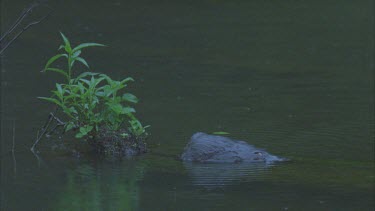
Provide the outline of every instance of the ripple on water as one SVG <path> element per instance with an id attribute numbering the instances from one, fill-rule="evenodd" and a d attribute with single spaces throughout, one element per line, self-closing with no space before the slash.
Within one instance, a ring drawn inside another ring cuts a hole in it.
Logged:
<path id="1" fill-rule="evenodd" d="M 264 163 L 251 163 L 229 164 L 219 164 L 209 163 L 211 164 L 188 163 L 184 163 L 184 165 L 189 174 L 193 185 L 197 186 L 201 186 L 207 188 L 213 188 L 222 187 L 236 183 L 244 180 L 248 181 L 255 181 L 260 180 L 265 178 L 269 175 L 270 169 L 272 165 Z"/>

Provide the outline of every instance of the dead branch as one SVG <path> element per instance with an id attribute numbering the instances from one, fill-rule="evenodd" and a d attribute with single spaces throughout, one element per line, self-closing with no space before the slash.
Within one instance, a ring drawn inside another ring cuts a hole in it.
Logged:
<path id="1" fill-rule="evenodd" d="M 24 9 L 18 18 L 8 30 L 2 35 L 0 39 L 0 43 L 4 40 L 6 36 L 7 36 L 23 21 L 25 17 L 31 13 L 32 11 L 38 4 L 34 3 L 28 8 Z"/>
<path id="2" fill-rule="evenodd" d="M 55 115 L 57 113 L 58 109 L 57 107 L 55 111 L 56 112 L 51 112 L 48 116 L 47 120 L 40 130 L 39 130 L 37 134 L 37 138 L 30 150 L 34 152 L 36 146 L 39 142 L 44 136 L 48 136 L 54 132 L 57 128 L 64 127 L 66 124 Z M 52 127 L 53 128 L 49 130 L 50 127 Z M 55 123 L 55 124 L 53 127 L 52 125 Z"/>
<path id="3" fill-rule="evenodd" d="M 34 3 L 22 12 L 21 14 L 11 27 L 1 36 L 0 41 L 0 55 L 17 39 L 20 35 L 32 26 L 33 26 L 40 23 L 44 20 L 52 13 L 52 9 L 47 5 L 42 5 L 48 8 L 50 10 L 47 15 L 43 16 L 43 17 L 36 21 L 34 21 L 28 24 L 24 27 L 12 38 L 4 45 L 2 42 L 6 40 L 4 39 L 7 37 L 15 31 L 24 20 L 24 19 L 32 13 L 33 9 L 41 5 L 43 4 L 39 2 L 35 2 L 37 3 Z"/>
<path id="4" fill-rule="evenodd" d="M 50 136 L 52 134 L 56 131 L 56 129 L 63 127 L 67 124 L 62 121 L 52 113 L 50 113 L 50 114 L 55 121 L 56 121 L 56 125 L 47 133 L 46 132 L 46 136 Z"/>
<path id="5" fill-rule="evenodd" d="M 15 130 L 16 120 L 14 120 L 13 123 L 13 136 L 12 143 L 13 141 L 12 150 L 12 154 L 14 167 L 13 172 L 14 170 L 14 175 L 18 174 L 17 173 L 17 163 L 15 155 Z"/>

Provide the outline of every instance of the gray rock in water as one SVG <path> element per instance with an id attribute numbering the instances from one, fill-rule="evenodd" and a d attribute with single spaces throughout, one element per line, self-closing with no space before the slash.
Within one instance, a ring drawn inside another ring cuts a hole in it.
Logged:
<path id="1" fill-rule="evenodd" d="M 204 163 L 229 163 L 252 162 L 263 162 L 270 163 L 280 161 L 286 161 L 287 159 L 278 157 L 270 154 L 263 150 L 250 145 L 243 141 L 236 141 L 226 137 L 206 134 L 201 132 L 197 132 L 192 136 L 190 141 L 185 148 L 184 153 L 181 155 L 181 159 L 184 161 Z"/>

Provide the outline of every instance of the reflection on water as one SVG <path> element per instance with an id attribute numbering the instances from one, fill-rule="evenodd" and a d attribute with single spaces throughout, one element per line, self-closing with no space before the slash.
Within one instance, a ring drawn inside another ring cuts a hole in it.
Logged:
<path id="1" fill-rule="evenodd" d="M 86 164 L 79 165 L 76 168 L 66 172 L 66 183 L 63 190 L 59 194 L 55 210 L 138 210 L 139 204 L 139 194 L 138 181 L 143 177 L 143 168 L 135 163 L 130 162 L 118 163 L 113 164 L 103 163 L 100 164 L 96 167 Z"/>
<path id="2" fill-rule="evenodd" d="M 100 164 L 95 168 L 91 165 L 85 164 L 79 165 L 75 168 L 66 172 L 66 183 L 61 191 L 58 195 L 56 203 L 52 205 L 55 210 L 137 210 L 139 206 L 139 194 L 138 181 L 142 178 L 143 172 L 143 168 L 140 168 L 133 163 L 129 163 L 113 164 Z"/>
<path id="3" fill-rule="evenodd" d="M 185 162 L 184 165 L 188 172 L 191 178 L 194 185 L 203 186 L 208 188 L 223 187 L 240 181 L 246 179 L 247 182 L 255 181 L 260 178 L 260 179 L 264 179 L 270 171 L 271 164 L 261 163 L 250 163 L 228 164 L 204 164 Z"/>

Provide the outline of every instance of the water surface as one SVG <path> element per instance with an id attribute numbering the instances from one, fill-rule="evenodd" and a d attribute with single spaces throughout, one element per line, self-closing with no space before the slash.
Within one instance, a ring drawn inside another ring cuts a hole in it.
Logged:
<path id="1" fill-rule="evenodd" d="M 68 1 L 50 1 L 55 11 L 49 19 L 25 32 L 6 52 L 2 58 L 1 77 L 1 210 L 316 210 L 373 210 L 374 204 L 374 31 L 373 1 L 342 1 L 338 2 L 316 1 L 225 1 L 215 0 L 177 2 L 173 1 Z M 39 73 L 48 58 L 54 54 L 60 42 L 58 31 L 64 32 L 75 43 L 91 41 L 107 44 L 107 48 L 92 48 L 84 53 L 93 70 L 105 73 L 115 78 L 133 77 L 136 81 L 130 88 L 141 100 L 137 108 L 138 115 L 145 124 L 151 124 L 149 143 L 153 152 L 135 159 L 116 162 L 90 158 L 77 159 L 50 152 L 48 140 L 41 144 L 39 157 L 34 156 L 29 150 L 35 139 L 36 133 L 52 108 L 35 97 L 49 95 L 56 81 L 62 81 L 56 75 Z M 186 165 L 176 159 L 193 133 L 198 132 L 228 131 L 231 137 L 244 140 L 275 155 L 290 158 L 291 162 L 272 166 L 256 165 Z M 28 2 L 3 0 L 1 4 L 1 27 L 3 32 Z M 15 154 L 10 154 L 14 144 Z"/>

